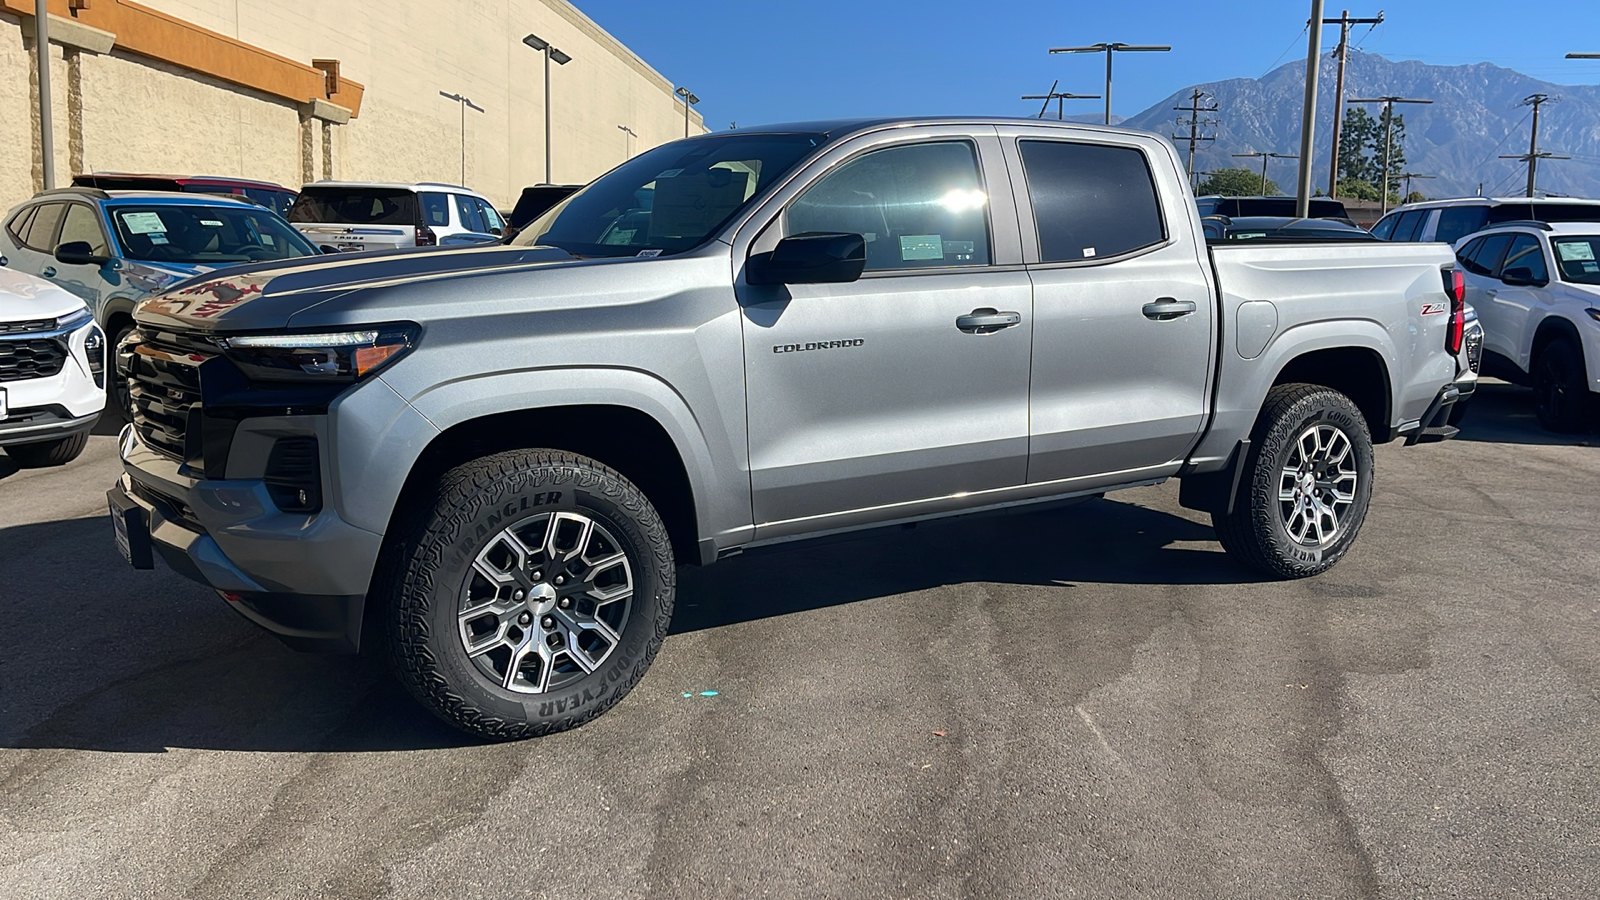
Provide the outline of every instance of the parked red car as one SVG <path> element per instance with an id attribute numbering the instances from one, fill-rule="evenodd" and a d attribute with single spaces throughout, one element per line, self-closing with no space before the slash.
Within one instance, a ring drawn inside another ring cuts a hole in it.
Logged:
<path id="1" fill-rule="evenodd" d="M 214 176 L 185 176 L 106 172 L 94 172 L 74 176 L 72 185 L 99 188 L 103 190 L 140 190 L 171 191 L 241 196 L 285 216 L 298 193 L 275 183 L 248 179 Z"/>

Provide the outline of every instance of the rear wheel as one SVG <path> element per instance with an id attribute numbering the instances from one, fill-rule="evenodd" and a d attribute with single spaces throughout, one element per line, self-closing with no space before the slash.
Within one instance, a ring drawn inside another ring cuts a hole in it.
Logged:
<path id="1" fill-rule="evenodd" d="M 63 465 L 77 458 L 85 449 L 89 435 L 87 431 L 65 438 L 52 441 L 31 443 L 6 447 L 5 452 L 20 466 L 28 468 L 39 468 Z"/>
<path id="2" fill-rule="evenodd" d="M 1537 416 L 1542 426 L 1548 430 L 1561 433 L 1580 433 L 1592 427 L 1596 403 L 1588 388 L 1585 365 L 1581 350 L 1571 339 L 1563 337 L 1550 342 L 1540 351 L 1533 367 L 1533 377 Z"/>
<path id="3" fill-rule="evenodd" d="M 520 450 L 493 455 L 453 469 L 442 478 L 428 508 L 420 510 L 398 539 L 403 568 L 392 590 L 391 645 L 398 676 L 425 706 L 454 726 L 486 738 L 504 740 L 547 734 L 579 726 L 616 704 L 643 675 L 663 641 L 670 621 L 675 587 L 674 555 L 664 525 L 645 495 L 616 471 L 585 457 L 548 450 Z"/>
<path id="4" fill-rule="evenodd" d="M 1373 459 L 1370 431 L 1360 410 L 1343 394 L 1314 384 L 1279 385 L 1270 391 L 1257 420 L 1233 512 L 1213 512 L 1213 524 L 1226 551 L 1249 566 L 1279 578 L 1299 578 L 1318 574 L 1332 567 L 1351 547 L 1363 524 L 1371 494 Z"/>

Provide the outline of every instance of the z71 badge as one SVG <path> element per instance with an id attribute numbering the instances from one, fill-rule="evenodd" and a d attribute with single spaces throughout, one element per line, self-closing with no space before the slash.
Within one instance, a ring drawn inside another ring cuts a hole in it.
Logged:
<path id="1" fill-rule="evenodd" d="M 1449 308 L 1447 303 L 1440 302 L 1438 303 L 1427 303 L 1422 308 L 1422 315 L 1427 316 L 1427 315 L 1442 314 L 1447 312 Z"/>

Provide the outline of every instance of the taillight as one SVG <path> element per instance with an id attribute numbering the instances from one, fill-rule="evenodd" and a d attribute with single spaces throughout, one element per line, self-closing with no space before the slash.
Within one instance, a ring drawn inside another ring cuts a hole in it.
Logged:
<path id="1" fill-rule="evenodd" d="M 1446 293 L 1450 296 L 1451 310 L 1446 345 L 1447 351 L 1452 355 L 1458 354 L 1462 347 L 1465 331 L 1465 296 L 1466 292 L 1464 275 L 1459 269 L 1447 269 L 1442 272 Z"/>
<path id="2" fill-rule="evenodd" d="M 426 225 L 417 225 L 415 228 L 415 246 L 437 246 L 437 237 L 433 230 Z"/>

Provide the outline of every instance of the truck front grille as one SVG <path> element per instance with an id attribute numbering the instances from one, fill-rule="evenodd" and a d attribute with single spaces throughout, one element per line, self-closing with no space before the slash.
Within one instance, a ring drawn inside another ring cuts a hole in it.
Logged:
<path id="1" fill-rule="evenodd" d="M 6 382 L 55 376 L 61 372 L 69 355 L 67 344 L 62 338 L 0 339 L 0 382 Z M 21 323 L 28 326 L 35 323 Z"/>
<path id="2" fill-rule="evenodd" d="M 187 461 L 198 457 L 196 450 L 188 445 L 195 429 L 201 401 L 200 366 L 215 355 L 214 349 L 199 341 L 168 333 L 159 333 L 134 347 L 128 380 L 133 407 L 134 426 L 142 441 L 157 451 L 180 461 Z"/>

